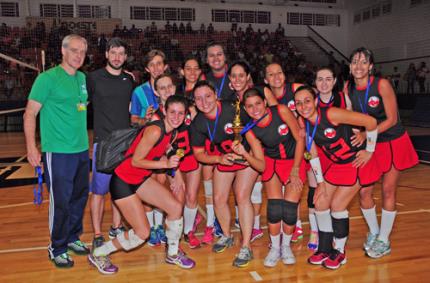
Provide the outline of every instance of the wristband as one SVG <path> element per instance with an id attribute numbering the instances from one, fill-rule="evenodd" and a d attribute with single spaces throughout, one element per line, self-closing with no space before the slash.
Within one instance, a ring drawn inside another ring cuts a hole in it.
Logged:
<path id="1" fill-rule="evenodd" d="M 314 174 L 317 182 L 318 184 L 324 182 L 324 177 L 323 177 L 321 165 L 320 160 L 317 156 L 316 158 L 311 159 L 310 162 L 311 167 Z"/>
<path id="2" fill-rule="evenodd" d="M 366 131 L 366 138 L 367 136 L 366 143 L 366 151 L 370 152 L 374 152 L 375 150 L 378 133 L 377 127 L 375 130 L 370 131 Z"/>

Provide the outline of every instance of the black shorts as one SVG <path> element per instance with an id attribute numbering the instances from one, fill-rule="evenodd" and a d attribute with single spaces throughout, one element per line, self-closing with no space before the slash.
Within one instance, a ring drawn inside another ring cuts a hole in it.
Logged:
<path id="1" fill-rule="evenodd" d="M 129 196 L 135 194 L 140 185 L 133 184 L 129 184 L 125 182 L 121 179 L 114 173 L 111 178 L 110 183 L 110 191 L 112 200 L 116 200 L 124 198 Z"/>

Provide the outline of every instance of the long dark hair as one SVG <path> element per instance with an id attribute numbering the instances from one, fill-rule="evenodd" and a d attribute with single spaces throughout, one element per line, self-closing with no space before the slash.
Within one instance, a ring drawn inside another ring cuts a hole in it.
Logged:
<path id="1" fill-rule="evenodd" d="M 363 54 L 370 64 L 374 64 L 374 59 L 373 52 L 370 50 L 364 47 L 360 47 L 354 50 L 353 50 L 349 58 L 350 63 L 356 54 Z M 355 88 L 355 81 L 353 76 L 352 73 L 350 73 L 349 78 L 348 93 L 351 94 Z"/>

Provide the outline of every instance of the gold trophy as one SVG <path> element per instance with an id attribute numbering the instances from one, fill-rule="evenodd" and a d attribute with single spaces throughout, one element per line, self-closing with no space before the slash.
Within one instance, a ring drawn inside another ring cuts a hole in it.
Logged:
<path id="1" fill-rule="evenodd" d="M 242 122 L 240 116 L 240 99 L 238 98 L 235 104 L 235 116 L 233 121 L 232 130 L 233 128 L 234 137 L 233 144 L 236 144 L 241 142 L 242 141 L 242 137 L 241 132 L 244 127 L 242 124 Z M 247 162 L 245 161 L 247 160 L 240 158 L 236 158 L 238 159 L 234 159 L 234 162 L 241 163 Z"/>
<path id="2" fill-rule="evenodd" d="M 179 157 L 180 158 L 184 157 L 185 154 L 184 149 L 180 148 L 179 147 L 176 151 L 175 155 Z"/>

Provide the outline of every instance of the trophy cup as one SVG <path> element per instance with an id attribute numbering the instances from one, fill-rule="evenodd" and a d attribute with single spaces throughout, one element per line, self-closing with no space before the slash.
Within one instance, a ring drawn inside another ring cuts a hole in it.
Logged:
<path id="1" fill-rule="evenodd" d="M 232 129 L 234 134 L 234 138 L 233 143 L 234 144 L 240 143 L 242 141 L 242 137 L 241 132 L 244 127 L 242 124 L 242 122 L 240 116 L 240 99 L 238 98 L 235 104 L 235 116 L 233 122 Z M 234 159 L 234 162 L 241 163 L 243 163 L 247 161 L 241 158 L 237 158 L 239 159 Z"/>

